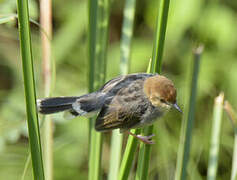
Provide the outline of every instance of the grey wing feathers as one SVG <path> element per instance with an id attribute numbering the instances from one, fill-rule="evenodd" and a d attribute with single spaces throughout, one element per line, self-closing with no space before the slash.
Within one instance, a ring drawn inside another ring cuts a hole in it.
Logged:
<path id="1" fill-rule="evenodd" d="M 123 75 L 125 76 L 120 76 L 109 81 L 101 87 L 99 91 L 107 93 L 115 94 L 123 87 L 125 87 L 129 85 L 130 83 L 135 81 L 139 79 L 145 79 L 149 77 L 153 76 L 156 74 L 139 73 L 133 73 L 135 74 Z"/>
<path id="2" fill-rule="evenodd" d="M 98 116 L 96 120 L 95 129 L 98 131 L 106 131 L 116 129 L 118 128 L 123 129 L 128 129 L 134 126 L 139 123 L 140 119 L 140 117 L 135 115 L 133 111 L 128 111 L 130 110 L 126 108 L 128 107 L 113 107 L 103 106 L 103 107 Z"/>
<path id="3" fill-rule="evenodd" d="M 120 88 L 112 99 L 110 100 L 105 101 L 105 102 L 96 120 L 96 127 L 95 125 L 96 130 L 101 131 L 105 131 L 118 128 L 123 129 L 127 129 L 131 128 L 135 126 L 140 122 L 142 115 L 146 109 L 146 99 L 144 99 L 143 86 L 144 79 L 138 79 L 132 82 L 134 82 L 135 83 L 126 84 L 126 86 L 122 88 Z"/>

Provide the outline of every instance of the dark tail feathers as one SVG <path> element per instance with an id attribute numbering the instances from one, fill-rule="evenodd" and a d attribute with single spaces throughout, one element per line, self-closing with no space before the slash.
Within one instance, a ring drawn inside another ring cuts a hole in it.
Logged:
<path id="1" fill-rule="evenodd" d="M 82 115 L 82 116 L 92 112 L 98 111 L 103 105 L 104 101 L 104 96 L 99 93 L 92 93 L 90 94 L 85 95 L 78 97 L 79 96 L 71 97 L 56 97 L 41 99 L 37 100 L 38 111 L 43 114 L 50 114 L 64 111 L 68 111 L 73 115 L 75 116 Z"/>
<path id="2" fill-rule="evenodd" d="M 50 114 L 59 112 L 67 110 L 72 110 L 72 104 L 80 97 L 54 97 L 52 98 L 38 99 L 37 101 L 38 111 L 43 114 Z"/>

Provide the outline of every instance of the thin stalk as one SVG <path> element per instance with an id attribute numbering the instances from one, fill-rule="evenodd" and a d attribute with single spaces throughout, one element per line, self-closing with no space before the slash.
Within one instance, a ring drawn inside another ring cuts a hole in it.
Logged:
<path id="1" fill-rule="evenodd" d="M 89 1 L 89 59 L 90 63 L 89 90 L 91 92 L 96 90 L 104 84 L 106 76 L 106 57 L 108 38 L 109 16 L 110 11 L 109 0 L 98 0 L 97 2 L 93 1 Z M 95 118 L 90 123 L 90 146 L 89 151 L 90 149 L 89 156 L 89 180 L 95 180 L 100 179 L 101 173 L 100 174 L 101 165 L 102 147 L 103 141 L 102 134 L 95 131 L 93 126 Z M 96 29 L 90 29 L 94 27 Z M 96 44 L 91 44 L 94 42 Z"/>
<path id="2" fill-rule="evenodd" d="M 127 180 L 131 169 L 132 167 L 133 160 L 134 158 L 138 143 L 137 139 L 132 136 L 129 136 L 127 142 L 126 148 L 124 153 L 119 172 L 118 180 Z M 132 129 L 131 132 L 135 134 L 140 134 L 141 132 L 141 130 L 139 129 Z M 150 59 L 147 71 L 150 71 L 151 69 L 151 61 Z"/>
<path id="3" fill-rule="evenodd" d="M 131 43 L 133 35 L 133 30 L 134 20 L 135 14 L 136 0 L 126 0 L 123 15 L 122 35 L 121 40 L 120 51 L 120 74 L 125 75 L 127 74 L 129 70 L 131 49 Z M 123 135 L 118 131 L 120 130 L 114 130 L 112 133 L 111 145 L 110 164 L 109 174 L 108 179 L 111 180 L 116 180 L 118 176 L 120 163 L 121 152 Z"/>
<path id="4" fill-rule="evenodd" d="M 209 154 L 208 168 L 208 172 L 207 179 L 210 180 L 215 180 L 218 166 L 218 160 L 220 141 L 220 136 L 222 120 L 223 108 L 224 98 L 224 94 L 222 93 L 217 97 L 215 98 L 213 115 L 212 130 L 211 140 L 211 144 Z"/>
<path id="5" fill-rule="evenodd" d="M 24 167 L 23 172 L 21 178 L 21 180 L 24 180 L 28 169 L 29 167 L 29 166 L 31 160 L 31 156 L 29 151 Z"/>
<path id="6" fill-rule="evenodd" d="M 151 68 L 153 73 L 156 72 L 161 73 L 162 61 L 163 52 L 165 39 L 166 29 L 167 25 L 169 8 L 170 0 L 160 0 L 159 2 L 159 6 L 156 24 L 156 35 L 154 44 L 153 48 L 152 61 L 152 66 Z"/>
<path id="7" fill-rule="evenodd" d="M 234 141 L 234 147 L 233 152 L 232 165 L 231 176 L 231 180 L 237 180 L 237 127 L 235 128 Z"/>
<path id="8" fill-rule="evenodd" d="M 119 174 L 118 176 L 118 180 L 127 180 L 132 166 L 135 153 L 137 148 L 138 142 L 138 140 L 132 136 L 129 136 L 128 138 L 126 147 L 121 164 Z M 138 134 L 140 133 L 140 129 L 131 130 L 132 133 Z"/>
<path id="9" fill-rule="evenodd" d="M 203 46 L 199 46 L 194 52 L 194 59 L 193 68 L 190 91 L 189 102 L 187 107 L 189 108 L 187 116 L 185 114 L 182 124 L 181 134 L 179 146 L 177 161 L 177 164 L 175 178 L 177 180 L 181 180 L 179 179 L 185 180 L 187 175 L 187 168 L 189 157 L 190 149 L 192 138 L 192 132 L 194 124 L 195 114 L 195 110 L 196 98 L 197 90 L 198 78 L 200 62 L 200 57 L 203 50 Z"/>
<path id="10" fill-rule="evenodd" d="M 102 141 L 103 143 L 102 134 L 98 132 L 96 132 L 93 128 L 91 131 L 91 143 L 89 155 L 89 180 L 97 180 L 101 179 L 101 174 L 100 169 L 101 171 L 102 147 Z"/>
<path id="11" fill-rule="evenodd" d="M 165 40 L 166 28 L 167 25 L 169 8 L 170 0 L 160 0 L 159 2 L 159 6 L 156 24 L 156 35 L 153 47 L 153 53 L 152 58 L 151 67 L 149 72 L 152 73 L 158 72 L 159 74 L 161 73 L 162 61 L 163 52 Z M 136 180 L 145 180 L 148 178 L 149 166 L 150 157 L 151 151 L 151 145 L 145 144 L 140 144 L 140 149 L 138 163 L 138 169 L 136 175 Z M 153 124 L 152 126 L 146 127 L 144 128 L 143 133 L 145 135 L 151 135 L 153 132 Z"/>
<path id="12" fill-rule="evenodd" d="M 129 62 L 131 54 L 131 43 L 133 35 L 133 31 L 135 12 L 136 4 L 136 0 L 126 0 L 123 14 L 123 18 L 122 33 L 120 49 L 120 73 L 123 75 L 127 74 L 129 71 Z"/>
<path id="13" fill-rule="evenodd" d="M 232 165 L 231 176 L 231 180 L 237 180 L 237 127 L 235 127 L 234 140 L 234 147 L 233 152 Z"/>
<path id="14" fill-rule="evenodd" d="M 231 120 L 234 131 L 234 143 L 232 163 L 231 178 L 231 180 L 237 180 L 237 117 L 235 112 L 232 107 L 228 101 L 225 101 L 224 105 L 224 109 L 227 113 L 230 120 Z"/>
<path id="15" fill-rule="evenodd" d="M 26 106 L 27 118 L 29 137 L 30 146 L 32 161 L 34 179 L 40 180 L 44 180 L 44 175 L 42 155 L 41 145 L 40 138 L 39 125 L 37 113 L 35 88 L 34 77 L 32 52 L 30 32 L 29 24 L 29 20 L 28 1 L 26 0 L 17 0 L 17 5 L 19 29 L 20 42 L 22 61 L 23 76 L 24 82 L 25 96 Z"/>
<path id="16" fill-rule="evenodd" d="M 142 143 L 140 143 L 140 149 L 138 159 L 138 165 L 136 173 L 136 180 L 144 180 L 148 179 L 149 165 L 150 158 L 151 152 L 151 145 L 146 144 Z M 147 135 L 152 134 L 153 130 L 153 126 L 148 126 L 150 127 L 144 128 L 143 132 L 145 132 L 142 134 Z"/>
<path id="17" fill-rule="evenodd" d="M 96 34 L 97 14 L 97 1 L 95 0 L 89 0 L 88 3 L 88 10 L 89 24 L 88 31 L 89 29 L 88 40 L 88 48 L 89 68 L 89 85 L 88 90 L 89 88 L 89 92 L 93 92 L 94 88 L 94 79 L 95 75 L 94 73 L 95 65 L 94 60 L 95 62 L 95 56 L 96 50 L 95 52 L 96 46 Z M 98 160 L 94 159 L 96 158 L 96 152 L 93 152 L 95 144 L 94 142 L 90 142 L 93 140 L 96 141 L 93 129 L 93 123 L 94 119 L 92 117 L 89 121 L 89 178 L 87 179 L 94 179 L 94 175 L 93 172 L 95 172 L 95 166 L 93 166 L 93 160 L 100 161 L 100 159 Z M 100 157 L 101 155 L 100 153 L 98 157 Z M 101 149 L 101 147 L 98 148 Z"/>
<path id="18" fill-rule="evenodd" d="M 99 3 L 95 0 L 89 0 L 88 3 L 88 13 L 89 21 L 88 19 L 89 24 L 88 31 L 89 29 L 88 38 L 88 50 L 89 68 L 89 86 L 88 88 L 89 92 L 93 92 L 94 90 L 94 79 L 95 75 L 94 73 L 95 65 L 94 60 L 95 62 L 96 53 L 95 48 L 96 50 L 96 33 L 97 15 L 97 3 Z M 93 128 L 92 124 L 92 120 L 90 120 L 89 123 L 89 136 L 91 133 L 91 129 Z"/>
<path id="19" fill-rule="evenodd" d="M 7 23 L 16 19 L 18 19 L 18 15 L 16 14 L 12 14 L 5 16 L 1 17 L 1 14 L 0 17 L 0 24 L 2 24 Z M 39 27 L 39 28 L 45 35 L 45 36 L 49 38 L 48 36 L 44 30 L 38 22 L 34 20 L 29 17 L 29 22 L 34 24 Z"/>
<path id="20" fill-rule="evenodd" d="M 119 131 L 119 129 L 117 129 L 112 132 L 111 144 L 110 157 L 110 164 L 109 171 L 108 180 L 116 180 L 118 176 L 120 163 L 121 158 L 121 154 L 122 144 L 123 136 Z"/>
<path id="21" fill-rule="evenodd" d="M 42 63 L 43 75 L 44 93 L 45 97 L 49 97 L 50 96 L 51 84 L 51 50 L 52 28 L 52 4 L 51 0 L 41 0 L 40 3 L 40 19 L 41 27 L 44 29 L 45 33 L 41 30 L 42 51 Z M 52 180 L 53 178 L 53 124 L 52 120 L 50 116 L 46 116 L 45 118 L 44 116 L 43 131 L 43 156 L 45 164 L 44 170 L 45 172 L 45 179 L 48 180 Z"/>
<path id="22" fill-rule="evenodd" d="M 17 14 L 10 14 L 12 15 L 2 16 L 0 14 L 0 24 L 8 23 L 9 22 L 15 20 L 17 16 L 15 15 Z"/>
<path id="23" fill-rule="evenodd" d="M 148 175 L 149 168 L 149 164 L 151 149 L 151 145 L 143 144 L 145 143 L 140 143 L 140 149 L 138 157 L 138 165 L 136 173 L 136 180 L 143 179 L 147 179 Z M 153 131 L 153 126 L 150 126 L 141 130 L 144 135 L 148 135 L 152 133 Z M 152 59 L 151 61 L 150 59 L 147 71 L 148 73 L 151 72 L 152 68 L 151 70 Z"/>

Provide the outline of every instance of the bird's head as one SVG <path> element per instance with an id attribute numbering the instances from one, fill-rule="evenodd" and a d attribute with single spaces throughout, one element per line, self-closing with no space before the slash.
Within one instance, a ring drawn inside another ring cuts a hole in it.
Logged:
<path id="1" fill-rule="evenodd" d="M 160 75 L 157 75 L 146 79 L 144 83 L 144 91 L 148 98 L 152 104 L 154 106 L 162 110 L 166 110 L 171 108 L 172 107 L 179 111 L 180 112 L 182 112 L 176 102 L 176 90 L 172 81 L 165 77 Z"/>

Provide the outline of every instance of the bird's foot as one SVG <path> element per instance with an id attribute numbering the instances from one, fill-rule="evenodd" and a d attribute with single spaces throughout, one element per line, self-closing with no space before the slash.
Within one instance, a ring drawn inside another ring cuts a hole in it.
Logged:
<path id="1" fill-rule="evenodd" d="M 156 135 L 153 134 L 148 136 L 138 135 L 135 134 L 130 132 L 129 130 L 128 133 L 129 134 L 141 141 L 146 144 L 155 144 L 153 140 L 152 142 L 152 137 Z"/>
<path id="2" fill-rule="evenodd" d="M 152 139 L 153 136 L 155 136 L 153 133 L 152 135 L 146 136 L 141 135 L 137 135 L 137 138 L 143 142 L 143 143 L 148 144 L 155 144 L 153 140 Z"/>

